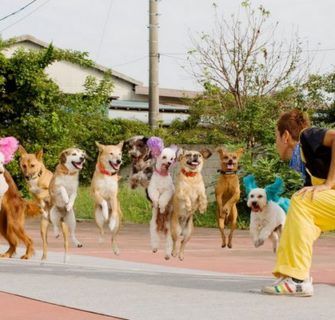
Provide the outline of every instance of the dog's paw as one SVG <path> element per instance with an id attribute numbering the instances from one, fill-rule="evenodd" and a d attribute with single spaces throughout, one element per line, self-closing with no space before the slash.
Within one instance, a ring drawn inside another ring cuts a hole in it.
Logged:
<path id="1" fill-rule="evenodd" d="M 67 203 L 65 207 L 67 212 L 70 212 L 72 210 L 73 206 L 73 204 L 71 203 Z"/>
<path id="2" fill-rule="evenodd" d="M 256 248 L 257 248 L 264 244 L 264 240 L 263 239 L 259 239 L 255 241 L 254 244 Z"/>

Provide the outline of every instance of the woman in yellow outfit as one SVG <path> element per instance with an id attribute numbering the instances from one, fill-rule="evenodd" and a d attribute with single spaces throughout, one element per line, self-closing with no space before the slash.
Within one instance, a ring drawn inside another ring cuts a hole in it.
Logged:
<path id="1" fill-rule="evenodd" d="M 276 147 L 281 159 L 286 160 L 294 157 L 306 171 L 305 187 L 293 195 L 278 249 L 276 265 L 273 274 L 279 279 L 273 284 L 262 288 L 262 293 L 282 295 L 313 296 L 312 280 L 309 274 L 311 265 L 313 244 L 322 231 L 335 230 L 335 130 L 316 128 L 309 126 L 309 120 L 307 115 L 297 110 L 294 110 L 283 114 L 277 122 L 276 135 Z"/>

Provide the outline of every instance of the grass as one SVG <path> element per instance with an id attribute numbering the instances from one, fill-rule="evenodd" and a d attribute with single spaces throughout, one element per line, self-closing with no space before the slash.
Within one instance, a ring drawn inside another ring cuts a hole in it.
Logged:
<path id="1" fill-rule="evenodd" d="M 120 183 L 119 198 L 123 214 L 123 220 L 126 222 L 138 223 L 143 224 L 148 224 L 151 218 L 151 206 L 146 197 L 144 190 L 139 188 L 140 189 L 131 190 L 126 183 Z M 79 188 L 78 196 L 75 203 L 75 210 L 77 218 L 82 219 L 93 219 L 94 217 L 93 209 L 94 205 L 90 193 L 90 188 L 83 186 Z M 212 202 L 208 204 L 208 211 L 204 214 L 196 214 L 194 220 L 195 225 L 201 227 L 217 227 L 216 216 L 216 203 Z M 241 214 L 238 220 L 238 229 L 248 229 L 249 222 L 245 214 Z"/>

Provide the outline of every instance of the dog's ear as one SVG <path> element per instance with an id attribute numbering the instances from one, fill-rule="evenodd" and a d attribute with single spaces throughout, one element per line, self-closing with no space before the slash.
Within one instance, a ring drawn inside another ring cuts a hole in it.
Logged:
<path id="1" fill-rule="evenodd" d="M 61 164 L 65 164 L 66 162 L 67 157 L 68 153 L 68 149 L 67 149 L 63 151 L 62 151 L 59 157 L 60 162 Z"/>
<path id="2" fill-rule="evenodd" d="M 97 141 L 95 141 L 95 143 L 98 148 L 99 152 L 102 152 L 104 149 L 104 145 L 101 144 Z"/>
<path id="3" fill-rule="evenodd" d="M 212 153 L 208 148 L 204 148 L 200 150 L 201 155 L 205 158 L 203 159 L 208 159 L 212 154 Z"/>
<path id="4" fill-rule="evenodd" d="M 179 148 L 176 153 L 176 157 L 177 161 L 181 161 L 182 158 L 185 152 L 184 151 L 182 148 Z"/>
<path id="5" fill-rule="evenodd" d="M 219 153 L 220 158 L 222 158 L 225 153 L 227 153 L 227 149 L 223 146 L 219 146 L 221 147 L 218 147 L 214 150 L 218 153 Z"/>
<path id="6" fill-rule="evenodd" d="M 118 143 L 120 144 L 116 145 L 121 148 L 122 149 L 123 149 L 124 141 L 122 141 Z"/>
<path id="7" fill-rule="evenodd" d="M 240 158 L 244 152 L 244 150 L 245 149 L 241 148 L 236 151 L 238 158 Z"/>
<path id="8" fill-rule="evenodd" d="M 39 150 L 39 151 L 35 153 L 36 158 L 40 161 L 42 161 L 43 155 L 43 149 Z"/>
<path id="9" fill-rule="evenodd" d="M 143 136 L 142 141 L 146 144 L 149 139 L 148 137 L 144 137 Z"/>
<path id="10" fill-rule="evenodd" d="M 27 154 L 27 152 L 22 145 L 19 145 L 18 148 L 18 152 L 20 156 L 22 156 L 26 154 Z"/>

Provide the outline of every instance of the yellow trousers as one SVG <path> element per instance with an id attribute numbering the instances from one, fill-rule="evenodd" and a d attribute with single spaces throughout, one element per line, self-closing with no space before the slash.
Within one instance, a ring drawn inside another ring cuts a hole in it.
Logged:
<path id="1" fill-rule="evenodd" d="M 312 257 L 313 243 L 319 236 L 322 231 L 326 231 L 335 230 L 335 190 L 327 190 L 315 194 L 313 201 L 311 199 L 311 193 L 307 193 L 303 198 L 299 195 L 293 195 L 288 212 L 287 217 L 278 248 L 276 265 L 273 273 L 276 277 L 287 276 L 302 280 L 308 278 L 311 265 Z"/>

